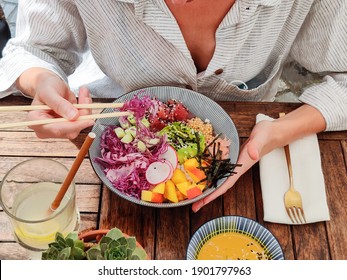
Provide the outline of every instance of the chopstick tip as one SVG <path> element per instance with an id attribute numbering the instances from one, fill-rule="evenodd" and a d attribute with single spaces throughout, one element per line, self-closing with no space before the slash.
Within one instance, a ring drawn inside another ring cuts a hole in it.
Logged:
<path id="1" fill-rule="evenodd" d="M 94 132 L 89 132 L 88 136 L 93 139 L 97 136 L 96 135 Z"/>

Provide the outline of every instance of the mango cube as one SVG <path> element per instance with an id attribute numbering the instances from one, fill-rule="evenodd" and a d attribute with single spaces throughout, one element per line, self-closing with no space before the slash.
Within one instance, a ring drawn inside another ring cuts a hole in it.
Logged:
<path id="1" fill-rule="evenodd" d="M 191 199 L 196 197 L 202 194 L 202 190 L 199 187 L 195 186 L 193 187 L 188 189 L 187 191 L 187 195 L 188 199 Z"/>
<path id="2" fill-rule="evenodd" d="M 206 187 L 206 182 L 202 182 L 198 184 L 195 185 L 198 187 L 203 191 Z"/>
<path id="3" fill-rule="evenodd" d="M 163 194 L 157 193 L 151 192 L 153 191 L 146 190 L 142 190 L 141 193 L 141 200 L 151 202 L 162 203 L 164 201 L 164 197 Z"/>
<path id="4" fill-rule="evenodd" d="M 162 203 L 164 201 L 164 197 L 163 194 L 152 192 L 152 198 L 151 202 L 160 203 Z"/>
<path id="5" fill-rule="evenodd" d="M 198 162 L 195 158 L 191 158 L 184 162 L 184 168 L 187 173 L 188 173 L 192 180 L 196 183 L 206 178 L 206 175 L 204 171 L 198 168 L 199 167 L 199 163 Z"/>
<path id="6" fill-rule="evenodd" d="M 146 201 L 151 202 L 152 198 L 152 192 L 148 190 L 142 190 L 141 193 L 141 200 L 142 200 Z"/>
<path id="7" fill-rule="evenodd" d="M 191 186 L 192 185 L 190 181 L 184 181 L 184 182 L 177 184 L 176 185 L 177 189 L 185 196 L 187 196 L 187 191 Z"/>
<path id="8" fill-rule="evenodd" d="M 177 197 L 179 201 L 181 201 L 186 199 L 186 195 L 185 197 L 179 190 L 176 190 Z"/>
<path id="9" fill-rule="evenodd" d="M 174 171 L 172 176 L 171 179 L 174 183 L 176 185 L 183 182 L 187 181 L 187 180 L 185 172 L 178 168 L 177 167 Z"/>
<path id="10" fill-rule="evenodd" d="M 165 188 L 165 182 L 163 182 L 155 186 L 150 190 L 155 193 L 164 194 Z"/>
<path id="11" fill-rule="evenodd" d="M 176 203 L 178 202 L 178 198 L 177 196 L 175 184 L 170 180 L 167 180 L 165 184 L 165 188 L 164 197 L 170 201 Z"/>

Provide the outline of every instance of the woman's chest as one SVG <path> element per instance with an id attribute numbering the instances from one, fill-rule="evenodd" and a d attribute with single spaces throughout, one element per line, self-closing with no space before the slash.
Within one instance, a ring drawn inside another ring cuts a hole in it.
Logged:
<path id="1" fill-rule="evenodd" d="M 278 65 L 279 57 L 285 57 L 300 27 L 300 22 L 304 19 L 309 7 L 301 7 L 297 5 L 294 10 L 291 2 L 282 1 L 282 5 L 268 6 L 261 6 L 253 4 L 248 11 L 249 6 L 240 6 L 240 2 L 236 2 L 234 7 L 224 16 L 221 12 L 211 18 L 207 15 L 199 16 L 196 11 L 190 11 L 195 20 L 190 20 L 185 17 L 180 24 L 179 15 L 175 18 L 169 14 L 164 3 L 157 0 L 143 2 L 145 6 L 139 4 L 123 6 L 117 5 L 115 0 L 112 15 L 106 17 L 101 5 L 94 15 L 100 19 L 100 23 L 96 26 L 94 18 L 85 18 L 86 28 L 94 58 L 102 70 L 109 76 L 120 83 L 127 90 L 159 84 L 163 85 L 188 86 L 198 91 L 203 87 L 210 90 L 217 82 L 226 92 L 235 80 L 249 81 L 255 77 L 259 77 L 259 84 L 264 82 L 271 77 Z M 205 75 L 197 77 L 196 73 L 197 69 L 206 69 Z M 98 14 L 99 10 L 103 12 Z"/>
<path id="2" fill-rule="evenodd" d="M 210 0 L 191 1 L 183 5 L 174 5 L 171 0 L 165 0 L 166 4 L 175 18 L 180 29 L 188 49 L 197 68 L 198 72 L 205 70 L 213 56 L 215 50 L 216 42 L 215 37 L 216 31 L 222 21 L 233 5 L 236 0 L 222 0 L 208 1 Z"/>

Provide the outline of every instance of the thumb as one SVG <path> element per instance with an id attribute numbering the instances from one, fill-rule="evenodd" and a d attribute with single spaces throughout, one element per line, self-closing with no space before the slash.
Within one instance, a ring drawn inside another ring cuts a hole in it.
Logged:
<path id="1" fill-rule="evenodd" d="M 192 209 L 194 213 L 195 211 L 195 213 L 201 209 L 204 206 L 208 204 L 212 201 L 214 200 L 221 195 L 223 195 L 227 190 L 233 186 L 237 179 L 238 179 L 239 175 L 235 174 L 235 175 L 228 177 L 226 181 L 219 187 L 213 192 L 206 197 L 194 203 L 193 202 Z"/>
<path id="2" fill-rule="evenodd" d="M 249 140 L 247 144 L 247 151 L 249 158 L 255 161 L 258 161 L 259 159 L 259 153 L 260 155 L 258 148 L 258 147 L 255 141 L 253 140 Z"/>

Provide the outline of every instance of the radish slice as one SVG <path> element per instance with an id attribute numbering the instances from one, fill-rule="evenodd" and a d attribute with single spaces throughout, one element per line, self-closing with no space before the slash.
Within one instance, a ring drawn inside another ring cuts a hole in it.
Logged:
<path id="1" fill-rule="evenodd" d="M 163 161 L 165 162 L 154 162 L 149 165 L 146 171 L 146 178 L 149 183 L 153 185 L 156 185 L 160 183 L 165 182 L 168 178 L 169 180 L 170 173 L 172 177 L 172 171 L 173 173 L 172 167 L 170 163 Z"/>
<path id="2" fill-rule="evenodd" d="M 167 179 L 171 179 L 171 178 L 173 175 L 174 169 L 172 165 L 169 161 L 165 160 L 164 161 L 165 163 L 169 165 L 171 170 L 170 169 L 170 173 Z"/>
<path id="3" fill-rule="evenodd" d="M 160 155 L 159 154 L 159 159 L 163 159 L 171 163 L 173 169 L 176 169 L 178 164 L 178 158 L 176 150 L 171 146 L 168 146 L 168 148 L 166 152 Z"/>

